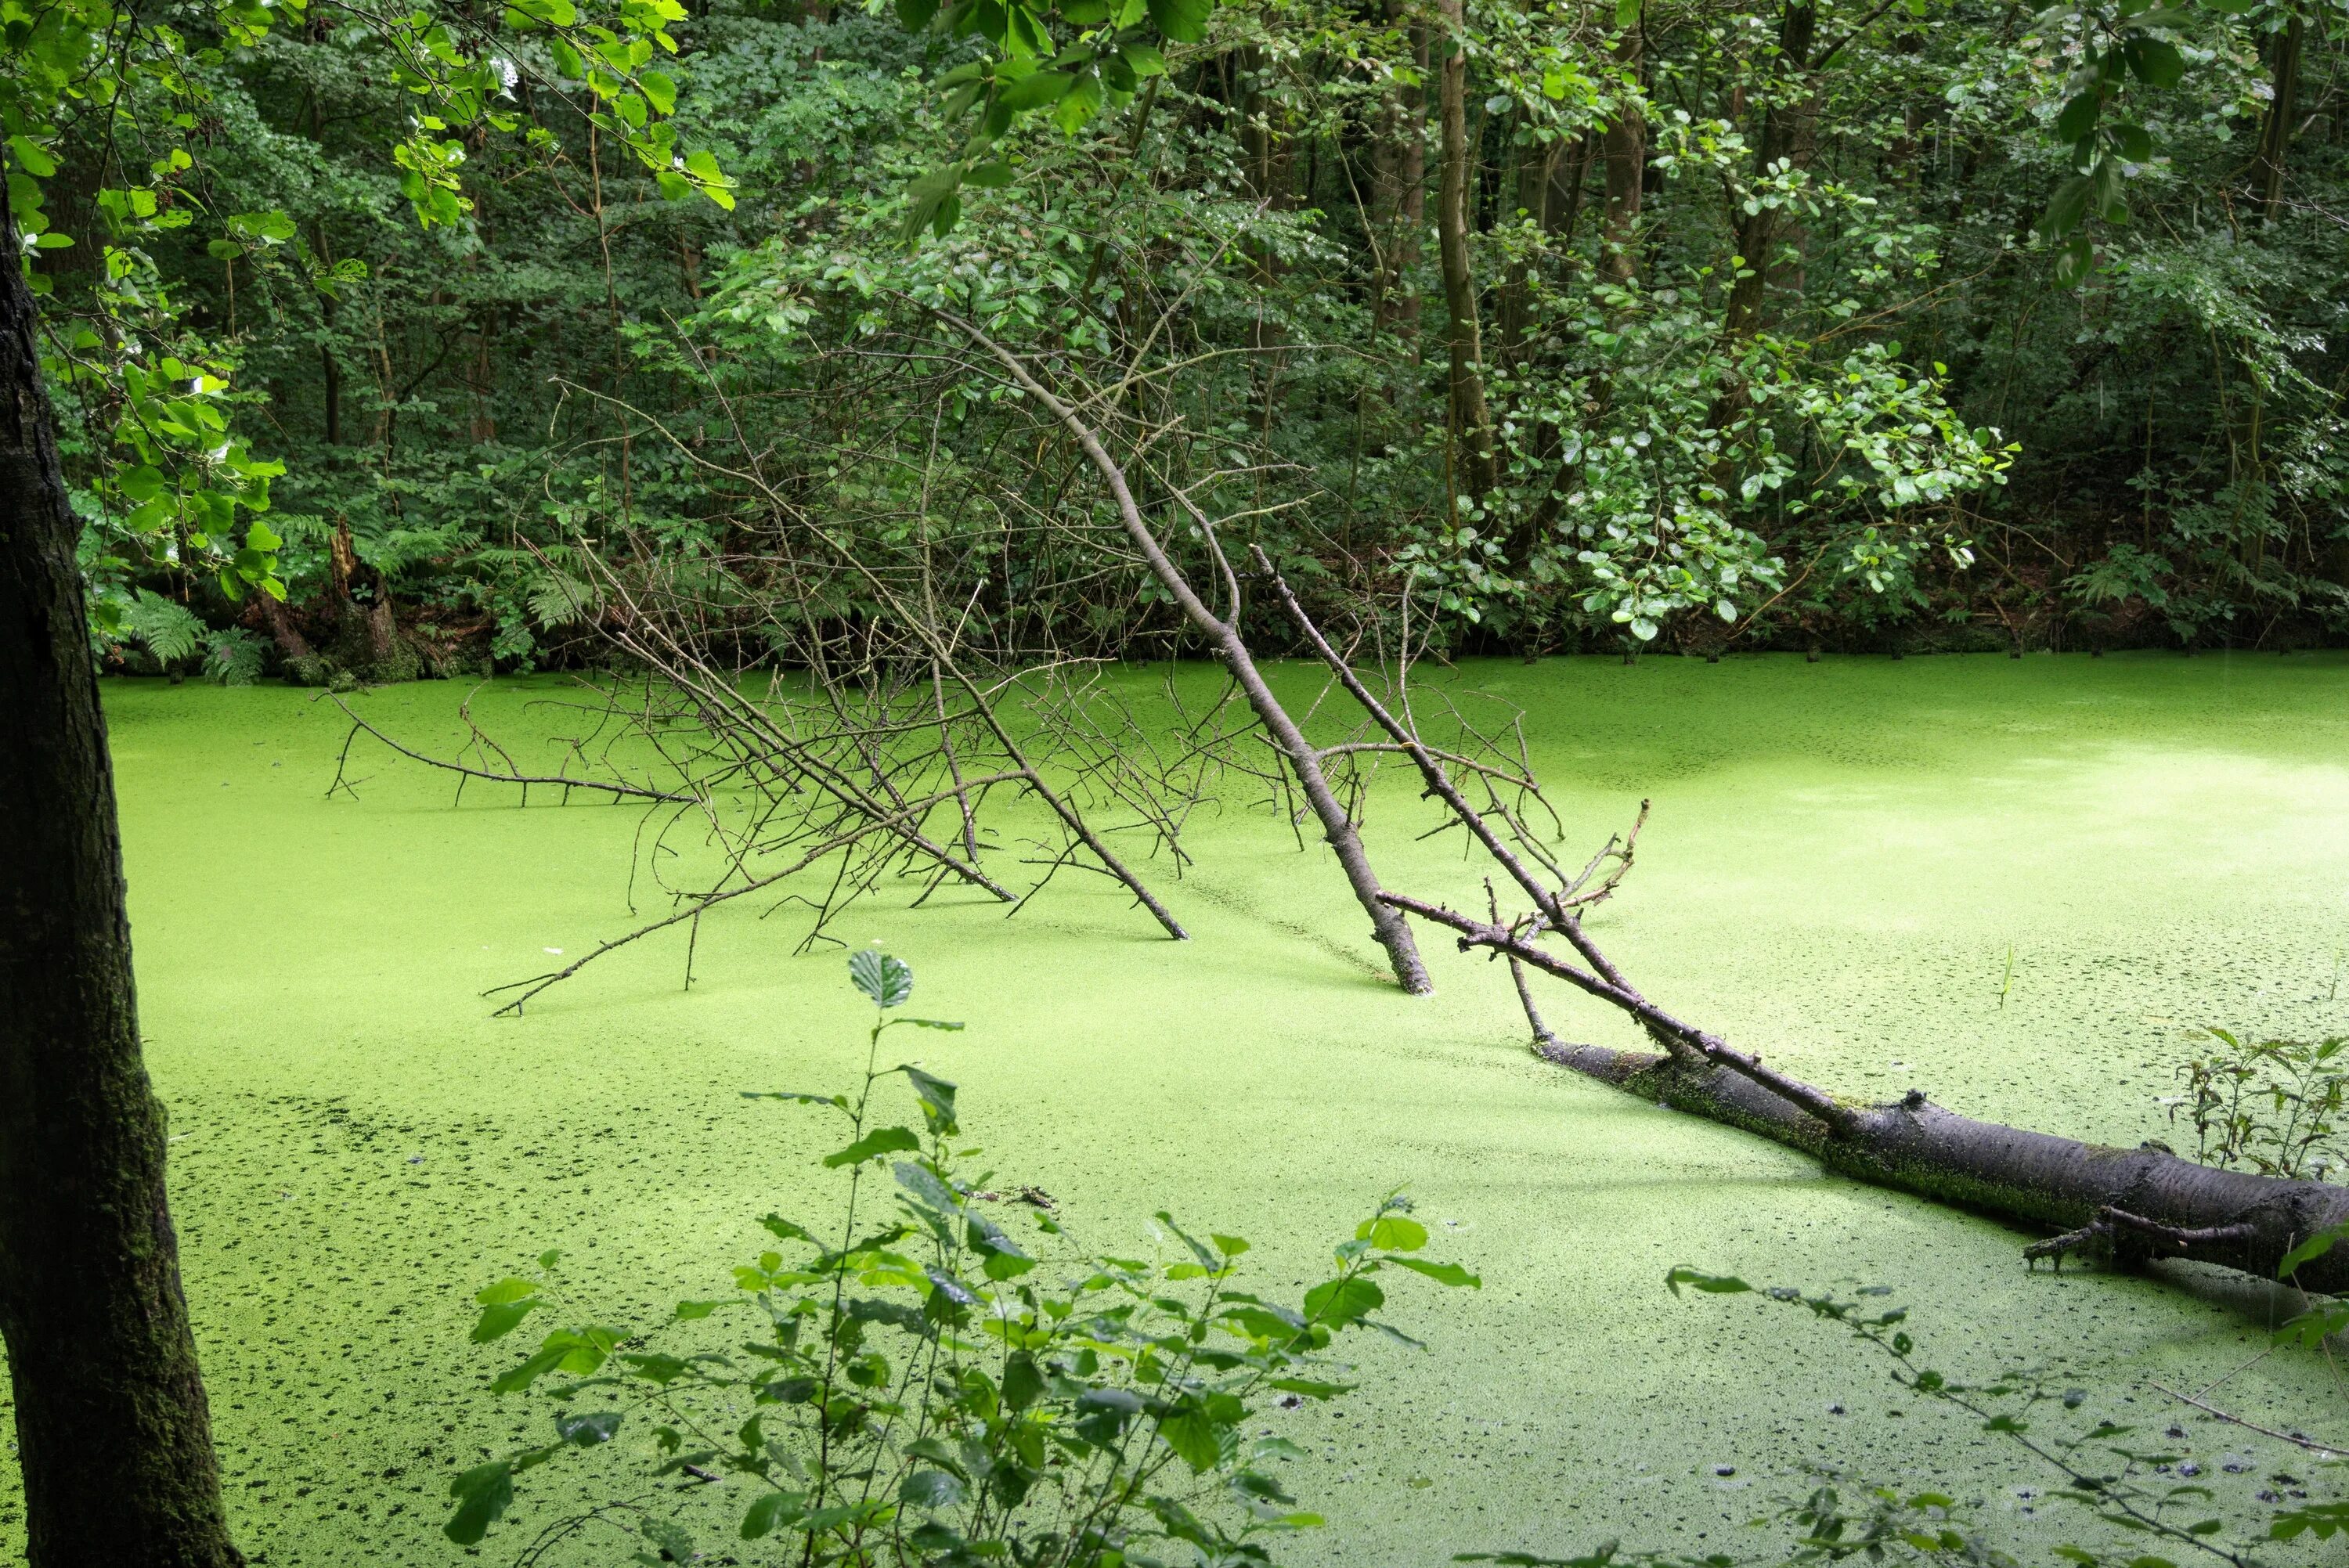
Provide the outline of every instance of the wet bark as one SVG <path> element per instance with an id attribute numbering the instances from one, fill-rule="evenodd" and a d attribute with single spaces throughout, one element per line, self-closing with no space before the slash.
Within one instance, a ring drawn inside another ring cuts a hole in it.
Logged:
<path id="1" fill-rule="evenodd" d="M 1666 1011 L 1638 992 L 1596 949 L 1565 900 L 1545 900 L 1542 927 L 1567 935 L 1588 968 L 1536 944 L 1527 925 L 1461 914 L 1438 904 L 1390 893 L 1388 902 L 1457 934 L 1462 950 L 1483 949 L 1509 959 L 1542 1057 L 1660 1104 L 1754 1133 L 1803 1151 L 1838 1174 L 2062 1233 L 2024 1249 L 2028 1258 L 2088 1254 L 2127 1264 L 2176 1257 L 2275 1279 L 2284 1255 L 2317 1232 L 2349 1222 L 2349 1188 L 2226 1171 L 2186 1161 L 2158 1146 L 2122 1150 L 1969 1118 L 1931 1104 L 1921 1091 L 1889 1105 L 1857 1105 L 1789 1075 Z M 1523 967 L 1545 973 L 1627 1013 L 1665 1048 L 1660 1055 L 1562 1042 L 1542 1024 L 1520 979 Z M 2337 1246 L 2300 1266 L 2293 1278 L 2304 1290 L 2349 1292 L 2349 1246 Z"/>
<path id="2" fill-rule="evenodd" d="M 115 799 L 75 549 L 78 530 L 62 482 L 51 413 L 39 381 L 35 305 L 13 261 L 0 275 L 0 343 L 7 385 L 0 393 L 0 820 L 10 824 L 10 852 L 0 860 L 0 1330 L 11 1375 L 31 1568 L 103 1563 L 157 1568 L 221 1568 L 243 1563 L 226 1530 L 202 1388 L 164 1191 L 165 1119 L 141 1062 Z M 7 256 L 17 255 L 12 226 L 0 220 Z"/>

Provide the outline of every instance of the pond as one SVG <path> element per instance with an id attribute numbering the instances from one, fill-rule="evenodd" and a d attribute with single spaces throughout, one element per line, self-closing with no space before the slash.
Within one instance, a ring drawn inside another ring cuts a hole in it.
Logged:
<path id="1" fill-rule="evenodd" d="M 2144 1381 L 2206 1383 L 2257 1353 L 2277 1300 L 2238 1281 L 2025 1272 L 2016 1231 L 1824 1175 L 1790 1151 L 1633 1101 L 1535 1060 L 1502 973 L 1430 938 L 1433 997 L 1395 992 L 1328 856 L 1237 800 L 1192 828 L 1193 869 L 1154 874 L 1195 941 L 1166 943 L 1105 880 L 1065 878 L 1014 919 L 972 900 L 868 902 L 840 928 L 914 965 L 919 1010 L 970 1025 L 920 1044 L 1002 1181 L 1043 1187 L 1089 1243 L 1132 1250 L 1153 1210 L 1254 1240 L 1253 1277 L 1288 1290 L 1388 1188 L 1408 1185 L 1444 1255 L 1483 1275 L 1479 1293 L 1393 1288 L 1388 1318 L 1429 1345 L 1362 1344 L 1350 1400 L 1268 1418 L 1309 1450 L 1292 1489 L 1331 1522 L 1294 1553 L 1302 1563 L 1436 1563 L 1461 1551 L 1630 1544 L 1702 1552 L 1754 1544 L 1744 1524 L 1825 1464 L 1977 1498 L 2026 1546 L 2044 1531 L 2023 1489 L 2047 1484 L 1962 1420 L 1917 1407 L 1842 1338 L 1753 1300 L 1674 1299 L 1661 1276 L 1681 1263 L 1774 1284 L 1890 1285 L 1936 1365 L 1959 1375 L 2053 1361 L 2151 1425 L 2178 1415 Z M 345 724 L 311 693 L 109 683 L 149 1059 L 171 1113 L 173 1203 L 239 1537 L 270 1566 L 455 1562 L 440 1532 L 452 1471 L 544 1423 L 545 1408 L 486 1393 L 514 1344 L 469 1346 L 470 1293 L 552 1247 L 578 1315 L 648 1322 L 678 1295 L 718 1295 L 762 1240 L 757 1216 L 815 1199 L 830 1129 L 739 1089 L 843 1088 L 861 1059 L 860 1009 L 836 951 L 793 957 L 800 927 L 744 906 L 704 923 L 688 993 L 680 940 L 621 952 L 508 1019 L 480 995 L 626 928 L 632 812 L 467 793 L 378 750 L 357 753 L 357 799 L 325 798 Z M 1517 707 L 1575 848 L 1595 846 L 1652 797 L 1637 871 L 1593 928 L 1657 1000 L 1834 1090 L 1880 1099 L 1920 1087 L 1955 1109 L 2120 1144 L 2178 1137 L 2162 1105 L 2201 1025 L 2310 1036 L 2349 1026 L 2349 658 L 2278 655 L 1484 663 L 1450 678 Z M 1398 778 L 1373 803 L 1368 841 L 1389 884 L 1481 903 L 1476 873 Z M 2335 1398 L 2319 1366 L 2271 1357 L 2225 1385 L 2245 1416 L 2307 1422 Z M 371 719 L 430 748 L 451 743 L 462 687 L 423 684 L 356 696 Z M 485 1551 L 503 1562 L 574 1492 L 541 1470 Z M 502 682 L 474 698 L 485 724 L 543 733 L 546 678 Z M 1615 1016 L 1560 993 L 1547 1006 L 1560 1034 L 1633 1044 Z M 0 1554 L 21 1547 L 21 1505 L 0 1473 Z"/>

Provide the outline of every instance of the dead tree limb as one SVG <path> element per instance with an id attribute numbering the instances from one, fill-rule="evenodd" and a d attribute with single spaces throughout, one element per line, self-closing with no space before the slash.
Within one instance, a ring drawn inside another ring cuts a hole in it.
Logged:
<path id="1" fill-rule="evenodd" d="M 993 359 L 1068 431 L 1107 487 L 1131 543 L 1192 625 L 1206 637 L 1240 686 L 1266 732 L 1287 763 L 1389 959 L 1396 981 L 1411 994 L 1425 994 L 1433 987 L 1407 923 L 1381 901 L 1381 887 L 1367 858 L 1355 821 L 1329 786 L 1319 755 L 1268 686 L 1237 625 L 1237 591 L 1218 547 L 1216 553 L 1234 598 L 1233 619 L 1221 618 L 1207 605 L 1166 552 L 1142 513 L 1123 469 L 1079 412 L 1044 386 L 1021 359 L 968 321 L 940 311 L 941 318 Z"/>
<path id="2" fill-rule="evenodd" d="M 1460 948 L 1507 959 L 1540 1056 L 1657 1103 L 1750 1131 L 1808 1154 L 1838 1174 L 2059 1231 L 2025 1251 L 2031 1261 L 2091 1252 L 2125 1263 L 2178 1257 L 2274 1279 L 2287 1254 L 2314 1235 L 2349 1225 L 2349 1187 L 2256 1175 L 2199 1164 L 2154 1146 L 2125 1150 L 1971 1119 L 1931 1104 L 1921 1091 L 1884 1105 L 1854 1104 L 1778 1069 L 1651 1001 L 1582 928 L 1583 911 L 1613 894 L 1630 867 L 1647 802 L 1628 834 L 1609 841 L 1576 876 L 1548 882 L 1534 870 L 1557 866 L 1513 827 L 1506 833 L 1458 788 L 1439 757 L 1351 670 L 1260 552 L 1257 564 L 1309 643 L 1366 713 L 1412 757 L 1427 788 L 1533 904 L 1527 914 L 1505 918 L 1488 881 L 1489 918 L 1464 914 L 1427 900 L 1385 891 L 1384 903 L 1454 932 Z M 1560 1041 L 1543 1021 L 1523 976 L 1528 968 L 1558 979 L 1628 1015 L 1665 1048 L 1654 1055 Z M 2292 1277 L 2303 1289 L 2349 1292 L 2349 1244 L 2339 1244 L 2299 1264 Z M 1554 934 L 1574 950 L 1565 956 L 1540 944 Z"/>

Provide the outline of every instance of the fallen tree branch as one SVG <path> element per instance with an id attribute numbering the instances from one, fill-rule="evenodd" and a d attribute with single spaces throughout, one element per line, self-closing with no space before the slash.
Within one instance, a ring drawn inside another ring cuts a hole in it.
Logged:
<path id="1" fill-rule="evenodd" d="M 2329 1460 L 2349 1457 L 2349 1449 L 2294 1433 L 2266 1427 L 2232 1414 L 2195 1397 L 2148 1380 L 2147 1386 L 2169 1398 L 2200 1409 L 2222 1421 L 2305 1449 Z"/>
<path id="2" fill-rule="evenodd" d="M 1195 629 L 1206 636 L 1243 691 L 1268 736 L 1287 762 L 1387 955 L 1398 984 L 1413 995 L 1433 990 L 1409 925 L 1381 901 L 1381 884 L 1371 867 L 1351 816 L 1330 789 L 1318 753 L 1266 682 L 1237 625 L 1238 586 L 1211 525 L 1194 511 L 1233 601 L 1233 619 L 1216 616 L 1174 562 L 1143 517 L 1123 469 L 1077 409 L 1049 389 L 1019 357 L 969 322 L 938 309 L 934 313 L 996 362 L 1068 432 L 1108 489 L 1125 532 L 1153 574 Z"/>
<path id="3" fill-rule="evenodd" d="M 1489 919 L 1462 913 L 1435 902 L 1384 891 L 1383 903 L 1454 932 L 1463 951 L 1483 950 L 1507 962 L 1540 1056 L 1656 1103 L 1750 1131 L 1810 1155 L 1838 1174 L 2060 1231 L 2027 1250 L 2032 1259 L 2096 1248 L 2125 1263 L 2178 1257 L 2273 1279 L 2287 1254 L 2316 1233 L 2349 1225 L 2349 1188 L 2232 1171 L 2189 1161 L 2156 1146 L 2125 1150 L 1967 1118 L 1931 1104 L 1921 1091 L 1888 1105 L 1855 1105 L 1773 1067 L 1647 999 L 1582 927 L 1581 911 L 1614 893 L 1630 867 L 1647 802 L 1629 832 L 1609 841 L 1576 876 L 1546 882 L 1529 860 L 1556 873 L 1557 861 L 1514 825 L 1506 837 L 1460 789 L 1437 757 L 1335 651 L 1260 551 L 1255 560 L 1302 634 L 1348 692 L 1419 768 L 1426 788 L 1534 904 L 1529 914 L 1506 919 L 1488 879 Z M 1542 1018 L 1524 975 L 1528 968 L 1557 978 L 1628 1015 L 1665 1048 L 1660 1056 L 1560 1041 Z M 2303 1288 L 2333 1294 L 2349 1290 L 2349 1246 L 2336 1246 L 2300 1264 L 2294 1277 Z M 1540 945 L 1545 936 L 1559 935 L 1575 950 L 1571 960 Z"/>

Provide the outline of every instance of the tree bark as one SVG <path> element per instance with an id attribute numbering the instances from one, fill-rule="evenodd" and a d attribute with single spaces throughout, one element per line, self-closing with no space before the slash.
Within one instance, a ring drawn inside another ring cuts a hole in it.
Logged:
<path id="1" fill-rule="evenodd" d="M 2184 1160 L 2157 1146 L 2121 1150 L 1968 1118 L 1933 1105 L 1918 1090 L 1889 1105 L 1855 1105 L 1788 1075 L 1663 1011 L 1612 974 L 1586 970 L 1536 944 L 1516 928 L 1390 892 L 1388 902 L 1458 933 L 1462 950 L 1485 949 L 1557 977 L 1633 1016 L 1666 1049 L 1662 1056 L 1563 1042 L 1540 1024 L 1527 999 L 1538 1055 L 1651 1101 L 1753 1132 L 1810 1155 L 1838 1174 L 2064 1233 L 2024 1249 L 2030 1258 L 2094 1253 L 2125 1264 L 2178 1257 L 2274 1279 L 2286 1253 L 2318 1232 L 2349 1222 L 2349 1188 L 2226 1171 Z M 2338 1245 L 2299 1266 L 2293 1277 L 2303 1290 L 2349 1292 L 2349 1246 Z M 1588 959 L 1595 955 L 1578 923 L 1557 923 Z"/>
<path id="2" fill-rule="evenodd" d="M 1479 500 L 1498 481 L 1494 427 L 1485 389 L 1477 294 L 1469 251 L 1469 154 L 1466 137 L 1464 29 L 1462 0 L 1437 0 L 1447 35 L 1446 53 L 1438 68 L 1440 162 L 1437 227 L 1448 320 L 1450 401 L 1458 489 Z"/>
<path id="3" fill-rule="evenodd" d="M 2302 56 L 2304 24 L 2301 15 L 2294 15 L 2275 42 L 2271 75 L 2271 95 L 2252 172 L 2265 224 L 2275 223 L 2281 210 L 2296 108 L 2297 88 Z"/>
<path id="4" fill-rule="evenodd" d="M 1642 24 L 1637 20 L 1619 32 L 1609 47 L 1613 59 L 1627 77 L 1612 119 L 1605 128 L 1602 139 L 1605 187 L 1605 209 L 1599 267 L 1599 276 L 1619 285 L 1632 281 L 1638 271 L 1637 238 L 1647 160 L 1647 131 L 1643 105 L 1631 85 L 1640 76 L 1644 46 Z"/>
<path id="5" fill-rule="evenodd" d="M 1810 57 L 1816 33 L 1816 9 L 1808 0 L 1791 0 L 1783 12 L 1770 99 L 1764 112 L 1764 124 L 1755 156 L 1755 181 L 1766 178 L 1778 161 L 1793 160 L 1809 107 L 1807 86 L 1798 86 L 1810 73 Z M 1724 316 L 1724 333 L 1733 344 L 1751 336 L 1759 327 L 1768 277 L 1769 254 L 1778 231 L 1778 210 L 1764 203 L 1753 213 L 1742 215 L 1736 228 L 1737 251 L 1744 262 L 1733 284 Z M 1802 99 L 1783 101 L 1789 91 L 1801 91 Z"/>
<path id="6" fill-rule="evenodd" d="M 75 550 L 78 528 L 63 486 L 50 409 L 39 379 L 35 305 L 18 270 L 13 225 L 0 220 L 8 261 L 0 278 L 0 346 L 8 384 L 0 403 L 0 814 L 13 838 L 0 866 L 0 1331 L 11 1372 L 31 1568 L 118 1564 L 153 1568 L 223 1568 L 243 1562 L 226 1529 L 204 1394 L 180 1277 L 165 1191 L 166 1120 L 141 1063 L 114 790 Z"/>
<path id="7" fill-rule="evenodd" d="M 1375 256 L 1373 314 L 1377 328 L 1392 327 L 1411 349 L 1415 365 L 1420 354 L 1418 329 L 1420 304 L 1413 281 L 1425 222 L 1424 91 L 1417 82 L 1391 88 L 1381 108 L 1372 156 L 1371 225 Z M 1422 80 L 1426 69 L 1426 46 L 1423 29 L 1411 28 L 1413 55 Z M 1391 25 L 1402 25 L 1403 0 L 1387 0 L 1385 15 Z"/>
<path id="8" fill-rule="evenodd" d="M 1538 1055 L 1655 1103 L 1747 1130 L 1808 1154 L 1840 1175 L 2068 1233 L 2061 1251 L 2041 1244 L 2033 1253 L 2084 1250 L 2092 1243 L 2128 1262 L 2178 1256 L 2273 1279 L 2283 1255 L 2313 1233 L 2349 1221 L 2349 1188 L 2219 1170 L 2153 1148 L 2116 1149 L 1971 1119 L 1931 1104 L 1920 1093 L 1895 1103 L 1858 1109 L 1850 1127 L 1839 1132 L 1774 1091 L 1726 1067 L 1550 1039 L 1537 1046 Z M 2337 1246 L 2295 1271 L 2302 1288 L 2332 1293 L 2349 1290 L 2349 1247 Z"/>

